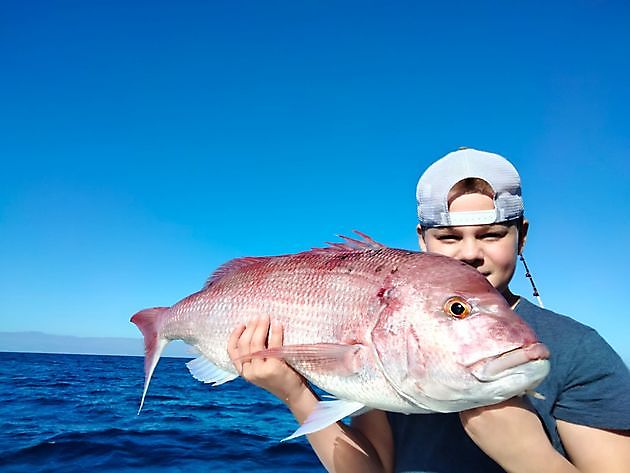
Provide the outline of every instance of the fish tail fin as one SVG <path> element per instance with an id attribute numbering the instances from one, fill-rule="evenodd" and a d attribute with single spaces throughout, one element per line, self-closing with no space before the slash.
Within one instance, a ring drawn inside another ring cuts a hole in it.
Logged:
<path id="1" fill-rule="evenodd" d="M 132 316 L 131 321 L 137 326 L 144 336 L 145 360 L 144 359 L 145 379 L 144 388 L 138 414 L 139 415 L 144 403 L 145 398 L 152 375 L 163 351 L 169 340 L 160 335 L 160 329 L 164 318 L 170 311 L 170 307 L 157 307 L 143 310 Z"/>

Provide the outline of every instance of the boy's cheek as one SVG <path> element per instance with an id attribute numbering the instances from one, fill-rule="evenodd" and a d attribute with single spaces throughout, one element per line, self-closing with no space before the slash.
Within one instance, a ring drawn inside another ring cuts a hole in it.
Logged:
<path id="1" fill-rule="evenodd" d="M 443 244 L 440 240 L 428 238 L 426 241 L 427 251 L 430 252 L 441 254 L 448 256 L 453 256 L 456 252 L 456 244 Z"/>
<path id="2" fill-rule="evenodd" d="M 427 252 L 434 252 L 435 245 L 434 244 L 433 239 L 427 236 L 424 239 L 424 245 Z"/>

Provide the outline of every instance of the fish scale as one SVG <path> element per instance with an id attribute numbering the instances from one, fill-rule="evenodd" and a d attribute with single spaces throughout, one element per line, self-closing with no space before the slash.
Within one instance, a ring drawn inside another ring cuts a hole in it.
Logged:
<path id="1" fill-rule="evenodd" d="M 388 248 L 358 232 L 363 240 L 344 237 L 345 242 L 292 255 L 241 258 L 222 265 L 208 280 L 204 288 L 170 307 L 147 309 L 131 317 L 145 336 L 145 386 L 141 407 L 154 369 L 163 348 L 170 340 L 181 339 L 196 348 L 201 356 L 188 365 L 194 377 L 206 383 L 221 384 L 238 376 L 227 352 L 227 341 L 234 328 L 256 317 L 266 315 L 284 327 L 284 346 L 250 354 L 254 357 L 282 358 L 311 382 L 340 399 L 336 404 L 322 404 L 297 432 L 308 433 L 359 409 L 374 408 L 407 413 L 450 412 L 498 402 L 530 389 L 542 380 L 549 368 L 544 349 L 530 349 L 539 345 L 533 332 L 508 306 L 503 298 L 477 270 L 461 262 L 444 256 Z M 456 301 L 467 309 L 465 318 L 449 312 L 449 301 Z M 493 361 L 514 350 L 523 355 Z"/>

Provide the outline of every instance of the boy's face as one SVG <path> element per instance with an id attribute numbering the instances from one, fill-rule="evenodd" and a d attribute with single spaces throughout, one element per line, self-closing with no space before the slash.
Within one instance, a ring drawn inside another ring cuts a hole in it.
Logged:
<path id="1" fill-rule="evenodd" d="M 516 225 L 500 224 L 445 227 L 427 229 L 424 234 L 418 229 L 420 247 L 425 251 L 433 252 L 450 256 L 467 263 L 474 267 L 483 274 L 496 289 L 504 293 L 514 273 L 518 255 L 524 243 L 527 229 L 527 221 L 523 225 L 523 235 L 519 237 Z M 488 210 L 494 209 L 493 199 L 483 194 L 467 194 L 454 199 L 449 208 L 449 212 Z"/>

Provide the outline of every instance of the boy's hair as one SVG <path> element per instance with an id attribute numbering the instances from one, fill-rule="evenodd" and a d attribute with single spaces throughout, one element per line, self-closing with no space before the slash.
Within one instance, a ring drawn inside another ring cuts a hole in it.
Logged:
<path id="1" fill-rule="evenodd" d="M 470 177 L 461 180 L 454 185 L 450 190 L 447 196 L 447 204 L 449 208 L 454 200 L 462 195 L 471 194 L 482 194 L 494 199 L 494 192 L 491 186 L 485 181 L 479 178 Z"/>

